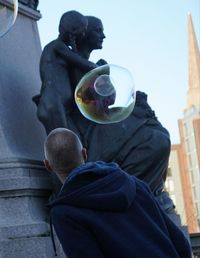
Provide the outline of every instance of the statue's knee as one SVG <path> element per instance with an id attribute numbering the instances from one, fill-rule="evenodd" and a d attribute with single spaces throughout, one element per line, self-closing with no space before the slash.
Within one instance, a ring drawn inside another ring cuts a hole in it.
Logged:
<path id="1" fill-rule="evenodd" d="M 45 105 L 41 104 L 38 106 L 37 115 L 39 120 L 42 121 L 47 121 L 53 117 L 58 116 L 60 112 L 58 106 L 60 106 L 53 103 L 48 103 L 46 104 L 45 102 Z"/>
<path id="2" fill-rule="evenodd" d="M 47 110 L 46 110 L 43 108 L 39 106 L 37 110 L 37 116 L 40 121 L 43 122 L 48 120 L 48 115 L 49 117 Z"/>
<path id="3" fill-rule="evenodd" d="M 37 116 L 40 121 L 45 122 L 49 120 L 52 115 L 52 113 L 54 109 L 53 105 L 49 103 L 50 104 L 46 104 L 40 103 L 40 105 L 38 107 L 37 112 Z"/>

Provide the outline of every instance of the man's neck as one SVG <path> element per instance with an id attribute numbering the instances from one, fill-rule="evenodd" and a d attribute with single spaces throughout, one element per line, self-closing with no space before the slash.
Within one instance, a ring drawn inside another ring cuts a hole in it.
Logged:
<path id="1" fill-rule="evenodd" d="M 81 57 L 82 55 L 82 57 L 87 59 L 88 60 L 90 56 L 91 52 L 92 51 L 85 46 L 82 46 L 78 48 L 78 52 Z"/>
<path id="2" fill-rule="evenodd" d="M 64 184 L 65 180 L 66 180 L 67 176 L 66 174 L 57 174 L 58 177 L 62 184 Z"/>
<path id="3" fill-rule="evenodd" d="M 81 165 L 85 163 L 83 162 L 84 163 L 80 163 L 79 165 L 68 167 L 70 168 L 65 169 L 65 171 L 57 173 L 57 175 L 62 184 L 64 184 L 64 183 L 66 179 L 69 175 L 75 168 L 80 166 Z"/>

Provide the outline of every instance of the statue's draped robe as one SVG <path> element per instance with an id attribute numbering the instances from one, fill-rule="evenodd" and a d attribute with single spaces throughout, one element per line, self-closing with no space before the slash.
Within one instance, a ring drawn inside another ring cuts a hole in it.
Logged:
<path id="1" fill-rule="evenodd" d="M 165 181 L 170 151 L 170 139 L 168 131 L 165 129 L 157 119 L 147 102 L 147 95 L 141 92 L 137 92 L 137 98 L 134 110 L 130 116 L 122 122 L 110 124 L 97 124 L 88 120 L 81 115 L 79 111 L 75 112 L 71 116 L 80 134 L 79 135 L 84 145 L 88 151 L 88 161 L 102 160 L 106 162 L 117 162 L 127 173 L 134 175 L 148 183 L 148 184 L 155 195 L 163 190 Z"/>

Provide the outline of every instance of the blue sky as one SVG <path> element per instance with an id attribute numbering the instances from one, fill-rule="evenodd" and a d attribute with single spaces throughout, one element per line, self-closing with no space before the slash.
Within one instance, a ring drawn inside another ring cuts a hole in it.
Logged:
<path id="1" fill-rule="evenodd" d="M 42 17 L 38 24 L 42 48 L 49 42 L 57 37 L 59 20 L 63 13 L 70 10 L 76 10 L 85 15 L 92 15 L 101 19 L 103 23 L 106 37 L 103 45 L 103 49 L 95 51 L 91 56 L 91 61 L 95 62 L 102 57 L 109 63 L 119 65 L 129 69 L 133 76 L 136 90 L 147 92 L 150 105 L 155 111 L 159 119 L 170 132 L 172 143 L 179 143 L 179 137 L 177 120 L 183 117 L 183 110 L 186 105 L 186 98 L 188 83 L 188 77 L 187 70 L 188 66 L 187 31 L 188 13 L 192 13 L 192 16 L 198 42 L 200 42 L 200 0 L 139 0 L 103 0 L 99 1 L 89 0 L 75 0 L 71 1 L 61 0 L 56 1 L 48 0 L 40 0 L 39 7 Z"/>

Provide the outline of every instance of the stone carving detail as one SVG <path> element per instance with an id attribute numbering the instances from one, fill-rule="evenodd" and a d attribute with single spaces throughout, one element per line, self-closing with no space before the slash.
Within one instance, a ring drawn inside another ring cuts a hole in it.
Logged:
<path id="1" fill-rule="evenodd" d="M 37 7 L 39 3 L 39 0 L 19 0 L 20 3 L 25 5 L 35 10 L 37 10 Z"/>

